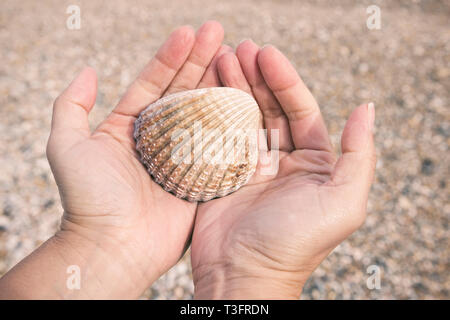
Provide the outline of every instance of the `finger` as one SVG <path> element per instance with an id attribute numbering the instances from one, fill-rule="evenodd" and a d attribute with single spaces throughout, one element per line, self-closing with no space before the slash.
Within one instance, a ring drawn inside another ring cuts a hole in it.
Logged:
<path id="1" fill-rule="evenodd" d="M 343 224 L 340 230 L 347 230 L 349 234 L 360 227 L 365 219 L 368 196 L 374 175 L 376 160 L 376 155 L 374 146 L 372 130 L 375 116 L 375 112 L 372 103 L 360 106 L 354 110 L 346 124 L 341 140 L 342 154 L 336 164 L 332 174 L 331 180 L 325 184 L 332 187 L 331 192 L 327 194 L 333 194 L 332 198 L 328 200 L 329 205 L 343 208 L 343 212 L 342 220 Z"/>
<path id="2" fill-rule="evenodd" d="M 372 103 L 368 105 L 363 105 L 354 110 L 346 124 L 341 140 L 342 155 L 337 162 L 331 178 L 332 184 L 337 186 L 344 185 L 351 185 L 368 193 L 370 186 L 372 182 L 375 168 L 375 152 L 372 131 L 375 113 Z"/>
<path id="3" fill-rule="evenodd" d="M 113 111 L 113 113 L 121 115 L 136 117 L 142 109 L 161 97 L 187 59 L 193 47 L 195 36 L 193 28 L 189 26 L 183 26 L 174 31 L 160 48 L 156 54 L 144 68 L 137 78 L 131 85 L 117 106 Z"/>
<path id="4" fill-rule="evenodd" d="M 265 128 L 267 129 L 269 148 L 271 145 L 271 131 L 274 129 L 278 129 L 279 145 L 280 150 L 289 152 L 293 150 L 294 146 L 292 140 L 288 120 L 280 105 L 270 89 L 265 82 L 258 65 L 257 59 L 259 48 L 252 40 L 245 40 L 236 48 L 236 54 L 238 58 L 244 74 L 251 88 L 251 90 L 260 108 L 263 115 Z"/>
<path id="5" fill-rule="evenodd" d="M 233 50 L 230 46 L 224 45 L 222 45 L 216 54 L 208 67 L 205 72 L 200 82 L 197 87 L 199 88 L 212 87 L 218 87 L 222 85 L 222 84 L 219 77 L 217 69 L 217 63 L 220 57 L 224 54 L 228 52 L 233 52 Z"/>
<path id="6" fill-rule="evenodd" d="M 224 35 L 224 31 L 220 23 L 213 21 L 205 22 L 196 33 L 194 46 L 187 60 L 168 88 L 165 95 L 180 91 L 189 90 L 196 88 L 201 80 L 207 68 L 211 62 L 214 56 L 219 49 L 223 40 Z"/>
<path id="7" fill-rule="evenodd" d="M 247 81 L 242 70 L 237 57 L 233 52 L 229 53 L 226 53 L 221 56 L 217 63 L 217 66 L 220 79 L 224 86 L 236 88 L 244 91 L 250 94 L 252 94 L 250 86 Z"/>
<path id="8" fill-rule="evenodd" d="M 88 119 L 88 115 L 95 103 L 97 88 L 97 78 L 95 70 L 87 66 L 72 82 L 55 101 L 54 104 L 51 129 L 51 134 L 52 138 L 57 140 L 62 139 L 67 146 L 72 145 L 81 139 L 87 138 L 90 134 Z"/>
<path id="9" fill-rule="evenodd" d="M 258 53 L 258 63 L 265 81 L 274 94 L 281 106 L 289 121 L 290 129 L 293 142 L 297 149 L 306 149 L 323 150 L 332 152 L 332 147 L 329 138 L 328 133 L 318 106 L 314 98 L 293 67 L 282 53 L 272 46 L 266 46 Z"/>

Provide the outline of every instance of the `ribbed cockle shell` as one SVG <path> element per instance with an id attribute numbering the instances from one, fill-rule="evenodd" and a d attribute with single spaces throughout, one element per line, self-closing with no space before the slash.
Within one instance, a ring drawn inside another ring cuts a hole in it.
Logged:
<path id="1" fill-rule="evenodd" d="M 253 97 L 238 89 L 222 87 L 184 91 L 167 96 L 155 102 L 142 111 L 135 123 L 135 131 L 136 147 L 143 163 L 155 182 L 176 196 L 191 201 L 205 201 L 230 194 L 246 184 L 256 170 L 258 155 L 258 146 L 257 139 L 262 117 L 258 106 Z"/>

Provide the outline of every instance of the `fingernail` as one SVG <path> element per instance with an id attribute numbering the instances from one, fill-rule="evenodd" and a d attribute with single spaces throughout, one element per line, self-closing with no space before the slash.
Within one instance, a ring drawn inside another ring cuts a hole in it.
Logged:
<path id="1" fill-rule="evenodd" d="M 252 41 L 248 38 L 245 38 L 241 40 L 238 45 L 239 45 L 248 40 Z"/>
<path id="2" fill-rule="evenodd" d="M 271 44 L 266 44 L 260 49 L 263 49 L 269 47 L 273 47 L 273 45 Z"/>
<path id="3" fill-rule="evenodd" d="M 367 105 L 368 117 L 368 125 L 371 132 L 373 132 L 374 127 L 375 115 L 375 107 L 373 102 L 371 102 Z"/>

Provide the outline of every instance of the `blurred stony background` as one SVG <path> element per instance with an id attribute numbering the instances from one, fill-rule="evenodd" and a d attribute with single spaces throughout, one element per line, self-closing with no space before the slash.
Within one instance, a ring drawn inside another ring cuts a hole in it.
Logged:
<path id="1" fill-rule="evenodd" d="M 364 226 L 334 251 L 315 272 L 305 287 L 302 299 L 379 299 L 450 298 L 449 229 L 450 204 L 449 171 L 450 115 L 449 106 L 450 76 L 450 5 L 448 1 L 374 1 L 327 0 L 309 1 L 228 0 L 215 3 L 208 1 L 115 1 L 3 1 L 0 7 L 0 276 L 51 235 L 57 228 L 61 213 L 59 196 L 45 156 L 46 141 L 49 131 L 52 101 L 84 65 L 92 65 L 99 74 L 99 95 L 90 119 L 93 127 L 110 111 L 130 82 L 172 30 L 183 23 L 199 27 L 204 20 L 215 19 L 222 23 L 226 31 L 225 42 L 235 47 L 242 38 L 251 38 L 260 44 L 270 43 L 279 47 L 291 60 L 318 100 L 336 145 L 345 122 L 352 109 L 363 102 L 374 101 L 376 106 L 376 141 L 378 157 L 376 180 L 370 196 L 367 221 Z M 142 298 L 163 299 L 191 298 L 193 289 L 188 254 L 184 259 L 146 291 Z M 66 8 L 73 3 L 81 7 L 81 30 L 68 30 Z M 366 7 L 376 3 L 381 9 L 381 30 L 368 30 Z M 366 283 L 369 265 L 378 265 L 381 271 L 381 290 L 368 290 Z"/>

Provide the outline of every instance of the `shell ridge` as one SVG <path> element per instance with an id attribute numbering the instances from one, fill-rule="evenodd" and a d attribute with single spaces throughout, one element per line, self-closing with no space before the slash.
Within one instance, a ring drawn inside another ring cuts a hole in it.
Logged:
<path id="1" fill-rule="evenodd" d="M 245 122 L 246 118 L 243 117 L 239 120 L 241 121 L 234 122 L 233 125 L 226 129 L 225 133 L 224 134 L 231 131 L 237 127 L 243 122 Z M 195 182 L 201 174 L 203 170 L 207 165 L 208 164 L 202 164 L 201 168 L 193 181 L 190 186 L 194 185 L 196 183 Z M 202 150 L 204 154 L 204 152 L 210 150 L 211 146 L 214 145 L 214 142 L 207 144 L 207 148 Z M 187 170 L 183 176 L 183 177 L 189 172 L 192 167 L 193 163 L 195 163 L 198 158 L 198 157 L 193 160 L 192 165 L 187 168 Z M 239 118 L 239 117 L 241 113 L 236 113 L 232 119 Z"/>
<path id="2" fill-rule="evenodd" d="M 183 170 L 181 175 L 179 175 L 178 179 L 178 183 L 182 181 L 183 181 L 184 177 L 189 174 L 191 170 L 194 166 L 199 156 L 198 156 L 187 166 Z M 215 142 L 210 140 L 212 139 L 207 139 L 208 143 L 207 145 L 203 146 L 202 151 L 205 152 L 205 150 L 209 150 L 209 148 L 213 143 Z M 172 167 L 171 171 L 167 176 L 165 181 L 169 180 L 172 175 L 172 174 L 176 167 Z M 212 132 L 208 132 L 211 133 L 205 136 L 206 137 L 201 137 L 201 139 L 208 138 Z M 237 122 L 231 127 L 233 128 L 242 122 Z M 235 114 L 233 119 L 239 117 L 239 114 Z M 195 182 L 195 180 L 193 180 L 192 184 L 188 185 L 188 187 L 192 186 Z M 180 162 L 184 160 L 187 155 L 186 154 Z M 185 191 L 180 189 L 179 192 L 181 192 L 185 193 Z M 196 174 L 196 179 L 198 178 L 199 174 Z M 229 113 L 232 113 L 232 110 L 230 108 Z M 246 119 L 242 119 L 243 122 Z M 206 149 L 203 147 L 209 147 Z M 175 188 L 177 187 L 176 185 Z"/>
<path id="3" fill-rule="evenodd" d="M 228 194 L 229 189 L 222 190 L 221 188 L 225 179 L 226 176 L 229 171 L 231 164 L 229 164 L 226 171 L 225 171 L 219 186 L 217 189 L 215 194 L 214 197 L 218 197 L 222 196 L 222 193 Z M 248 181 L 256 170 L 256 165 L 254 169 L 248 175 L 247 181 L 244 183 L 248 182 Z M 241 143 L 241 148 L 238 153 L 240 153 L 240 152 L 244 147 Z M 257 119 L 253 119 L 254 122 Z M 231 191 L 234 192 L 235 190 Z M 258 116 L 259 118 L 259 115 Z"/>
<path id="4" fill-rule="evenodd" d="M 168 126 L 159 132 L 158 131 L 158 135 L 152 137 L 152 139 L 157 139 L 161 137 L 175 127 L 175 126 L 180 125 L 180 123 L 174 121 L 170 126 Z M 193 111 L 186 115 L 181 123 L 182 124 L 187 123 L 191 120 L 191 117 L 196 115 L 195 114 L 199 111 L 194 109 Z M 155 150 L 152 154 L 152 156 L 160 152 L 163 147 L 167 144 L 170 139 L 168 136 L 166 141 L 165 139 L 163 145 L 162 143 L 162 148 Z M 213 117 L 213 114 L 219 113 L 221 109 L 217 108 L 214 108 L 212 113 L 208 115 L 208 117 Z M 215 103 L 219 100 L 215 100 L 211 102 L 210 103 L 210 104 Z M 202 119 L 207 116 L 203 117 L 199 119 Z"/>
<path id="5" fill-rule="evenodd" d="M 253 96 L 239 89 L 223 87 L 217 87 L 182 91 L 162 98 L 146 107 L 135 121 L 133 135 L 136 141 L 136 149 L 151 178 L 164 189 L 177 197 L 192 201 L 205 201 L 234 192 L 250 180 L 256 170 L 258 159 L 257 154 L 259 150 L 254 139 L 254 132 L 247 129 L 259 129 L 262 124 L 254 119 L 261 119 L 261 111 Z"/>
<path id="6" fill-rule="evenodd" d="M 152 171 L 158 171 L 157 175 L 153 175 L 158 182 L 158 183 L 169 182 L 172 174 L 177 166 L 178 164 L 172 163 L 168 173 L 166 175 L 161 169 L 167 161 L 169 161 L 171 157 L 171 154 L 166 155 L 162 160 L 159 166 L 154 164 L 157 158 L 155 155 L 157 152 L 161 152 L 167 144 L 167 141 L 160 148 L 149 156 L 152 159 L 150 160 Z M 180 182 L 195 163 L 196 158 L 183 172 L 183 175 L 179 177 Z M 243 104 L 236 104 L 231 108 L 226 109 L 226 114 L 232 114 L 235 109 L 239 108 Z M 216 120 L 212 115 L 222 112 L 222 108 L 215 108 L 215 112 L 210 114 L 211 121 Z M 192 139 L 188 139 L 177 145 L 179 149 L 187 143 L 192 143 Z M 183 157 L 179 163 L 181 163 L 189 155 L 183 155 Z M 232 119 L 239 117 L 239 113 L 235 113 Z M 227 106 L 232 103 L 230 102 L 225 105 L 222 105 L 223 108 Z M 219 119 L 217 122 L 221 121 Z M 173 187 L 176 188 L 176 186 Z"/>
<path id="7" fill-rule="evenodd" d="M 213 173 L 215 173 L 219 170 L 219 166 L 216 166 L 215 170 L 214 171 L 210 176 L 205 184 L 206 188 L 211 181 L 214 176 Z M 228 164 L 225 170 L 224 169 L 224 174 L 223 174 L 219 184 L 219 188 L 217 189 L 220 189 L 220 187 L 227 171 L 230 168 L 231 164 Z M 233 151 L 233 148 L 230 147 L 229 149 L 226 149 L 227 151 L 224 156 L 225 159 L 229 154 L 229 153 Z M 203 190 L 200 195 L 201 198 L 203 198 L 206 196 L 205 193 L 206 190 Z M 218 190 L 216 190 L 216 192 L 212 195 L 210 199 L 214 198 L 216 195 Z"/>
<path id="8" fill-rule="evenodd" d="M 140 132 L 140 135 L 144 135 L 151 132 L 151 131 L 159 126 L 163 126 L 168 120 L 172 115 L 177 114 L 181 112 L 182 108 L 188 106 L 193 105 L 200 100 L 201 100 L 202 97 L 198 97 L 198 99 L 191 100 L 187 100 L 185 104 L 179 103 L 182 101 L 176 101 L 177 104 L 168 106 L 167 110 L 166 111 L 170 109 L 174 109 L 173 110 L 159 120 L 155 121 L 152 125 L 146 128 L 145 128 L 143 132 Z M 157 139 L 165 133 L 164 131 L 158 131 L 156 136 L 152 136 L 153 139 Z M 167 131 L 171 129 L 171 127 L 170 126 L 167 130 Z M 191 112 L 188 116 L 192 115 L 192 113 Z M 153 117 L 153 114 L 148 115 Z M 177 124 L 175 123 L 174 122 L 173 126 Z"/>
<path id="9" fill-rule="evenodd" d="M 213 194 L 213 198 L 219 196 L 219 191 L 220 191 L 226 176 L 229 171 L 232 164 L 228 164 L 227 169 L 225 170 L 221 180 L 220 181 L 219 185 L 214 195 Z M 229 190 L 227 189 L 223 191 L 226 193 Z M 239 152 L 241 150 L 240 148 Z"/>
<path id="10" fill-rule="evenodd" d="M 197 171 L 198 171 L 196 175 L 195 174 L 195 179 L 192 179 L 192 182 L 186 187 L 188 188 L 193 186 L 201 174 L 204 170 L 205 167 L 207 167 L 208 163 L 203 163 Z M 197 156 L 191 164 L 185 168 L 182 175 L 179 180 L 182 181 L 184 177 L 190 173 L 199 156 Z M 242 119 L 241 121 L 237 122 L 231 127 L 228 129 L 230 130 L 237 126 L 246 119 Z M 207 145 L 208 149 L 203 149 L 203 153 L 210 148 L 214 143 L 215 142 L 211 142 Z M 193 198 L 192 196 L 189 198 Z"/>
<path id="11" fill-rule="evenodd" d="M 180 101 L 180 97 L 182 99 L 183 96 L 187 96 L 185 91 L 181 91 L 166 96 L 150 104 L 141 112 L 143 116 L 148 116 L 148 113 L 152 114 L 152 113 L 156 111 L 156 109 L 162 106 L 163 106 L 171 101 L 175 102 Z M 196 95 L 194 91 L 199 91 L 199 92 L 203 91 L 206 92 L 207 87 L 202 89 L 193 90 L 193 91 L 189 93 L 189 97 L 194 97 L 196 96 L 201 97 L 201 93 Z"/>
<path id="12" fill-rule="evenodd" d="M 201 198 L 207 198 L 211 199 L 215 197 L 217 193 L 218 189 L 219 190 L 226 173 L 229 169 L 231 164 L 228 164 L 228 165 L 222 176 L 222 179 L 219 185 L 219 187 L 214 194 L 210 195 L 209 192 L 206 195 L 206 189 L 211 181 L 215 176 L 214 174 L 219 170 L 219 166 L 216 166 L 216 167 L 213 173 L 211 173 L 209 178 L 205 184 L 204 183 L 205 188 L 203 190 L 200 195 Z M 225 148 L 224 148 L 226 151 L 224 155 L 223 155 L 225 160 L 230 153 L 231 152 L 236 151 L 235 149 L 236 144 L 233 144 L 232 141 L 227 141 L 225 144 Z M 239 135 L 241 136 L 238 136 L 237 146 L 242 146 L 242 141 L 246 138 L 245 137 L 244 135 Z M 240 153 L 243 148 L 243 147 L 239 148 L 236 153 L 240 154 Z M 255 119 L 255 117 L 252 117 L 250 122 L 253 122 Z M 216 154 L 215 158 L 218 156 Z"/>
<path id="13" fill-rule="evenodd" d="M 181 149 L 185 144 L 190 143 L 194 140 L 194 143 L 198 142 L 198 136 L 196 141 L 195 139 L 196 137 L 195 132 L 191 139 L 187 139 L 179 143 L 175 146 L 176 150 L 174 151 Z M 234 107 L 226 110 L 226 114 L 232 114 L 235 108 L 237 108 L 241 105 L 235 105 Z M 155 153 L 151 155 L 154 159 L 154 154 L 161 151 L 168 142 L 165 142 L 165 143 L 161 148 L 154 152 Z M 215 118 L 211 116 L 211 121 L 215 121 L 220 123 L 220 119 Z M 216 112 L 209 114 L 213 115 L 221 112 L 220 108 L 216 108 Z M 170 159 L 171 155 L 166 155 L 168 156 L 164 158 L 164 162 L 168 161 Z M 203 136 L 200 138 L 204 139 L 209 137 L 212 131 L 210 131 L 204 138 Z M 185 158 L 189 155 L 187 154 L 181 158 L 180 163 L 185 160 Z M 232 119 L 239 117 L 239 113 L 235 113 L 237 114 L 234 114 Z M 194 161 L 194 163 L 196 159 L 195 157 Z M 173 172 L 170 172 L 169 174 L 169 175 Z"/>
<path id="14" fill-rule="evenodd" d="M 144 121 L 145 117 L 151 116 L 159 113 L 166 103 L 170 102 L 170 104 L 178 102 L 177 101 L 177 97 L 178 99 L 181 95 L 182 97 L 182 92 L 178 92 L 171 95 L 166 96 L 155 102 L 151 103 L 142 111 L 141 112 L 139 117 L 136 121 L 135 124 L 135 128 L 134 135 L 136 139 L 139 134 L 138 130 Z M 166 107 L 170 109 L 170 106 Z"/>

